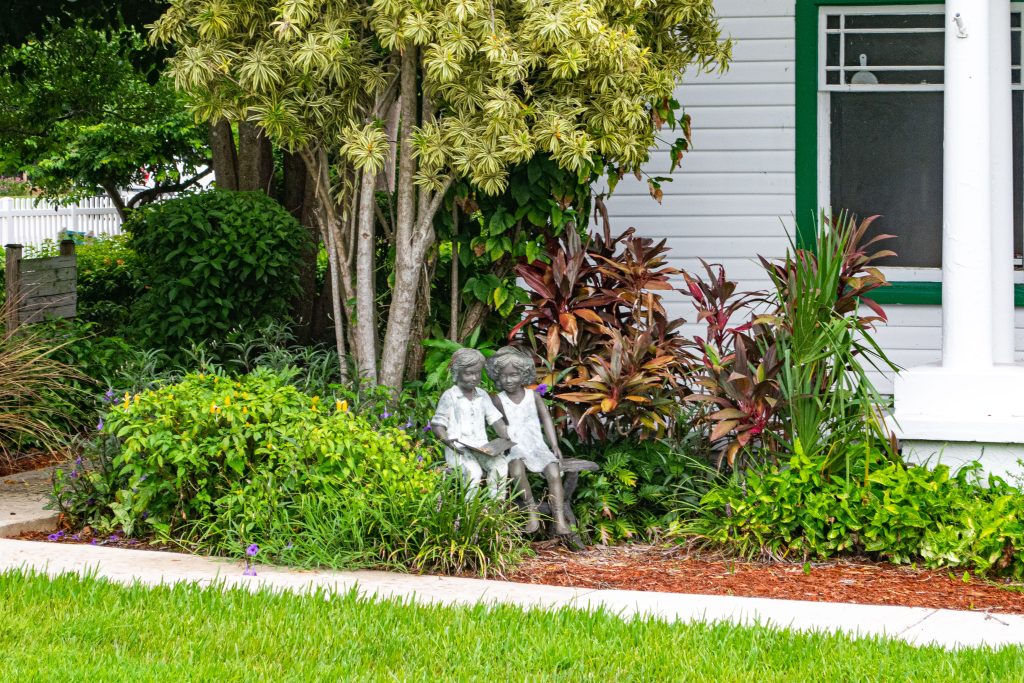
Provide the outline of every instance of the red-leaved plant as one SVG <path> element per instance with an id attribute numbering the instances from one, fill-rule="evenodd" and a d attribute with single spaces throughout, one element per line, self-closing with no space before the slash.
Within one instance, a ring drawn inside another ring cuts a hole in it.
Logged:
<path id="1" fill-rule="evenodd" d="M 591 236 L 585 244 L 575 231 L 567 231 L 560 242 L 549 243 L 550 263 L 539 261 L 518 265 L 516 272 L 532 292 L 523 320 L 513 330 L 509 338 L 518 337 L 533 349 L 547 369 L 546 382 L 583 441 L 625 437 L 645 438 L 666 433 L 674 424 L 690 358 L 685 340 L 678 331 L 684 321 L 667 317 L 661 292 L 673 289 L 669 279 L 680 271 L 667 265 L 665 242 L 637 236 L 633 227 L 613 239 L 606 223 L 603 236 Z"/>

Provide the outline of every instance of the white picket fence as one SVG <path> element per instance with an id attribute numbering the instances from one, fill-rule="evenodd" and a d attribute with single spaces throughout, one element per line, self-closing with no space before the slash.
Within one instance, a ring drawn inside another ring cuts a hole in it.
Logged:
<path id="1" fill-rule="evenodd" d="M 0 246 L 9 244 L 38 245 L 47 239 L 56 240 L 63 229 L 90 235 L 115 235 L 121 233 L 121 220 L 110 198 L 102 196 L 84 200 L 76 205 L 58 206 L 45 202 L 36 203 L 33 198 L 0 198 Z"/>

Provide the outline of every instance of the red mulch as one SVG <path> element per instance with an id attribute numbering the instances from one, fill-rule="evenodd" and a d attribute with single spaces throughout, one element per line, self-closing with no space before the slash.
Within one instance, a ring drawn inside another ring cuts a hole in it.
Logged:
<path id="1" fill-rule="evenodd" d="M 804 564 L 743 562 L 686 553 L 686 549 L 643 546 L 592 547 L 578 553 L 546 544 L 536 544 L 537 556 L 526 561 L 509 579 L 516 582 L 603 589 L 613 589 L 759 597 L 783 599 L 989 611 L 1000 613 L 1024 613 L 1024 584 L 1002 584 L 969 575 L 965 582 L 963 571 L 924 570 L 881 563 L 843 561 L 811 564 L 805 569 Z"/>
<path id="2" fill-rule="evenodd" d="M 37 470 L 67 461 L 69 457 L 66 453 L 39 451 L 31 451 L 5 456 L 0 456 L 0 477 L 4 477 L 25 472 Z"/>

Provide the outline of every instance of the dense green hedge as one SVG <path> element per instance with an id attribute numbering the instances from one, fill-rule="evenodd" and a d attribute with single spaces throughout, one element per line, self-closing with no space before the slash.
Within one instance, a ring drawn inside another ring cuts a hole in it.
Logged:
<path id="1" fill-rule="evenodd" d="M 132 317 L 135 330 L 145 344 L 173 351 L 190 340 L 221 341 L 232 328 L 287 318 L 291 298 L 298 292 L 298 261 L 308 234 L 280 204 L 261 193 L 213 191 L 170 200 L 136 212 L 127 226 L 131 236 L 130 245 L 139 255 L 147 286 Z"/>

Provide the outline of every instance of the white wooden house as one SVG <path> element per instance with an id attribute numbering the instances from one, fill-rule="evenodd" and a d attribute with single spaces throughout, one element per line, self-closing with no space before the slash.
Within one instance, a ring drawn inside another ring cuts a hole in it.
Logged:
<path id="1" fill-rule="evenodd" d="M 727 74 L 690 76 L 677 95 L 693 119 L 694 146 L 671 184 L 665 184 L 663 206 L 653 205 L 644 183 L 622 181 L 609 205 L 618 228 L 634 225 L 646 235 L 668 238 L 678 266 L 694 270 L 700 257 L 725 264 L 728 274 L 752 289 L 768 285 L 753 256 L 782 256 L 791 236 L 813 238 L 811 218 L 820 206 L 853 210 L 862 216 L 882 213 L 877 229 L 898 235 L 893 248 L 900 254 L 884 268 L 893 286 L 875 298 L 884 303 L 890 322 L 878 330 L 877 339 L 902 370 L 897 377 L 876 375 L 876 387 L 895 396 L 898 430 L 908 451 L 924 458 L 941 451 L 944 461 L 981 458 L 990 471 L 1012 471 L 1024 447 L 1024 367 L 1013 363 L 1024 359 L 1024 307 L 1024 275 L 1020 265 L 1024 243 L 1024 93 L 1021 65 L 1024 4 L 1007 0 L 952 0 L 948 2 L 843 0 L 715 0 L 724 32 L 735 39 L 734 60 Z M 663 173 L 669 166 L 667 151 L 658 151 L 650 164 L 651 173 Z M 682 295 L 673 303 L 679 316 L 694 318 Z"/>

